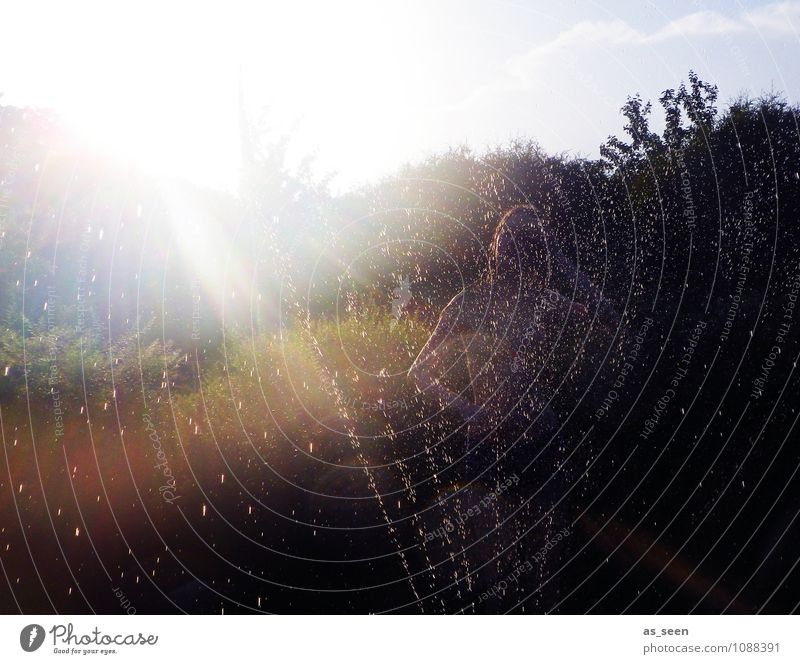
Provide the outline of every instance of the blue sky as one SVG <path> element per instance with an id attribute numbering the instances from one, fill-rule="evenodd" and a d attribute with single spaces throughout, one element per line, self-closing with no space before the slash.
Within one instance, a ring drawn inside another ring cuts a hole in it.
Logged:
<path id="1" fill-rule="evenodd" d="M 638 92 L 654 101 L 664 88 L 677 86 L 690 67 L 719 86 L 722 103 L 742 92 L 779 91 L 795 102 L 800 91 L 800 2 L 575 2 L 409 1 L 390 3 L 343 0 L 335 3 L 311 2 L 272 3 L 261 8 L 235 1 L 164 6 L 146 1 L 123 6 L 99 2 L 30 2 L 3 9 L 5 33 L 0 43 L 0 86 L 4 103 L 53 107 L 106 148 L 123 153 L 150 169 L 221 188 L 235 187 L 238 165 L 238 70 L 242 69 L 248 113 L 264 117 L 267 127 L 292 134 L 292 158 L 316 154 L 318 172 L 336 172 L 335 187 L 342 190 L 392 172 L 399 164 L 464 142 L 478 149 L 521 136 L 536 138 L 548 151 L 597 156 L 599 143 L 623 126 L 618 111 L 628 95 Z"/>

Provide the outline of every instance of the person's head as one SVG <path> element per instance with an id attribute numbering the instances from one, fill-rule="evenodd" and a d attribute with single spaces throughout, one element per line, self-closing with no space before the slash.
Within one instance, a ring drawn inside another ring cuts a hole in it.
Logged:
<path id="1" fill-rule="evenodd" d="M 548 222 L 532 205 L 513 207 L 505 212 L 496 226 L 489 250 L 489 264 L 491 278 L 495 280 L 506 276 L 523 277 L 530 282 L 543 282 L 548 271 L 548 234 L 546 230 Z"/>

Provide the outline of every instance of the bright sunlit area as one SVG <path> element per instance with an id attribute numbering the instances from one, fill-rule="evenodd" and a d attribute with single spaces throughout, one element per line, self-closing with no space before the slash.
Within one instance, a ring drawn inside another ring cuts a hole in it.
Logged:
<path id="1" fill-rule="evenodd" d="M 344 187 L 376 174 L 385 174 L 402 160 L 417 155 L 433 140 L 430 131 L 441 108 L 452 102 L 463 67 L 447 49 L 463 26 L 446 23 L 443 8 L 429 8 L 421 21 L 422 3 L 347 2 L 248 3 L 234 2 L 192 5 L 154 3 L 18 3 L 7 9 L 3 23 L 21 28 L 9 31 L 2 44 L 4 101 L 53 108 L 84 132 L 87 140 L 123 155 L 156 172 L 185 177 L 207 185 L 228 188 L 236 183 L 239 169 L 241 114 L 276 133 L 291 133 L 293 159 L 317 156 L 319 174 L 339 173 Z"/>
<path id="2" fill-rule="evenodd" d="M 595 155 L 601 141 L 622 127 L 617 111 L 631 90 L 654 96 L 691 67 L 719 82 L 728 97 L 747 89 L 779 89 L 794 97 L 800 83 L 794 62 L 798 13 L 794 3 L 738 6 L 725 3 L 654 5 L 638 9 L 623 3 L 568 5 L 513 4 L 501 2 L 328 2 L 303 0 L 296 2 L 159 3 L 39 2 L 13 3 L 4 9 L 5 36 L 0 44 L 3 100 L 7 103 L 52 108 L 84 131 L 87 140 L 129 157 L 148 169 L 224 189 L 233 189 L 238 181 L 242 114 L 268 131 L 291 135 L 291 161 L 314 156 L 317 175 L 336 175 L 332 183 L 338 191 L 390 173 L 401 164 L 457 144 L 482 148 L 531 134 L 550 150 Z"/>

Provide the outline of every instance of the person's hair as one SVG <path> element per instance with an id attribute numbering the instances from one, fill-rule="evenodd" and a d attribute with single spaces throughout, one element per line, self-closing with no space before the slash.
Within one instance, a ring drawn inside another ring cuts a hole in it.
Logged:
<path id="1" fill-rule="evenodd" d="M 521 219 L 528 219 L 534 224 L 543 223 L 543 220 L 538 210 L 531 205 L 519 205 L 508 209 L 504 212 L 497 225 L 494 231 L 488 254 L 489 258 L 489 271 L 490 275 L 494 275 L 498 266 L 498 248 L 500 237 L 507 226 L 512 220 Z"/>

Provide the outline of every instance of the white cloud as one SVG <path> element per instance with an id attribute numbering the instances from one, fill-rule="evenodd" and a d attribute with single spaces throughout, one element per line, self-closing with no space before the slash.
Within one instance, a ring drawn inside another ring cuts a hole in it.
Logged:
<path id="1" fill-rule="evenodd" d="M 516 80 L 524 80 L 532 69 L 548 56 L 558 52 L 571 49 L 588 44 L 604 47 L 637 43 L 643 43 L 647 36 L 621 20 L 593 22 L 584 21 L 561 33 L 553 40 L 533 48 L 524 54 L 510 58 L 503 69 Z"/>
<path id="2" fill-rule="evenodd" d="M 743 16 L 743 20 L 758 30 L 779 33 L 797 33 L 800 29 L 800 2 L 779 2 L 749 11 Z"/>
<path id="3" fill-rule="evenodd" d="M 700 11 L 685 16 L 672 21 L 656 32 L 647 37 L 646 42 L 656 42 L 674 38 L 694 36 L 707 36 L 744 32 L 747 28 L 742 22 L 724 16 L 716 12 L 710 11 Z"/>
<path id="4" fill-rule="evenodd" d="M 467 97 L 452 105 L 439 109 L 446 112 L 460 111 L 496 97 L 500 93 L 510 93 L 528 89 L 533 72 L 551 56 L 590 45 L 607 47 L 646 42 L 647 36 L 621 20 L 595 22 L 583 21 L 560 33 L 552 40 L 539 45 L 520 55 L 514 56 L 507 60 L 492 81 L 473 89 Z"/>
<path id="5" fill-rule="evenodd" d="M 770 4 L 741 14 L 737 17 L 728 17 L 713 11 L 698 11 L 670 21 L 660 28 L 650 33 L 643 32 L 621 19 L 601 21 L 582 21 L 563 31 L 550 41 L 535 46 L 523 54 L 509 58 L 492 81 L 473 90 L 465 99 L 445 110 L 463 109 L 483 100 L 492 98 L 499 93 L 515 92 L 530 88 L 537 70 L 549 62 L 552 56 L 600 48 L 649 46 L 677 39 L 686 39 L 705 36 L 709 37 L 744 33 L 756 29 L 764 33 L 780 34 L 800 30 L 800 0 Z"/>

